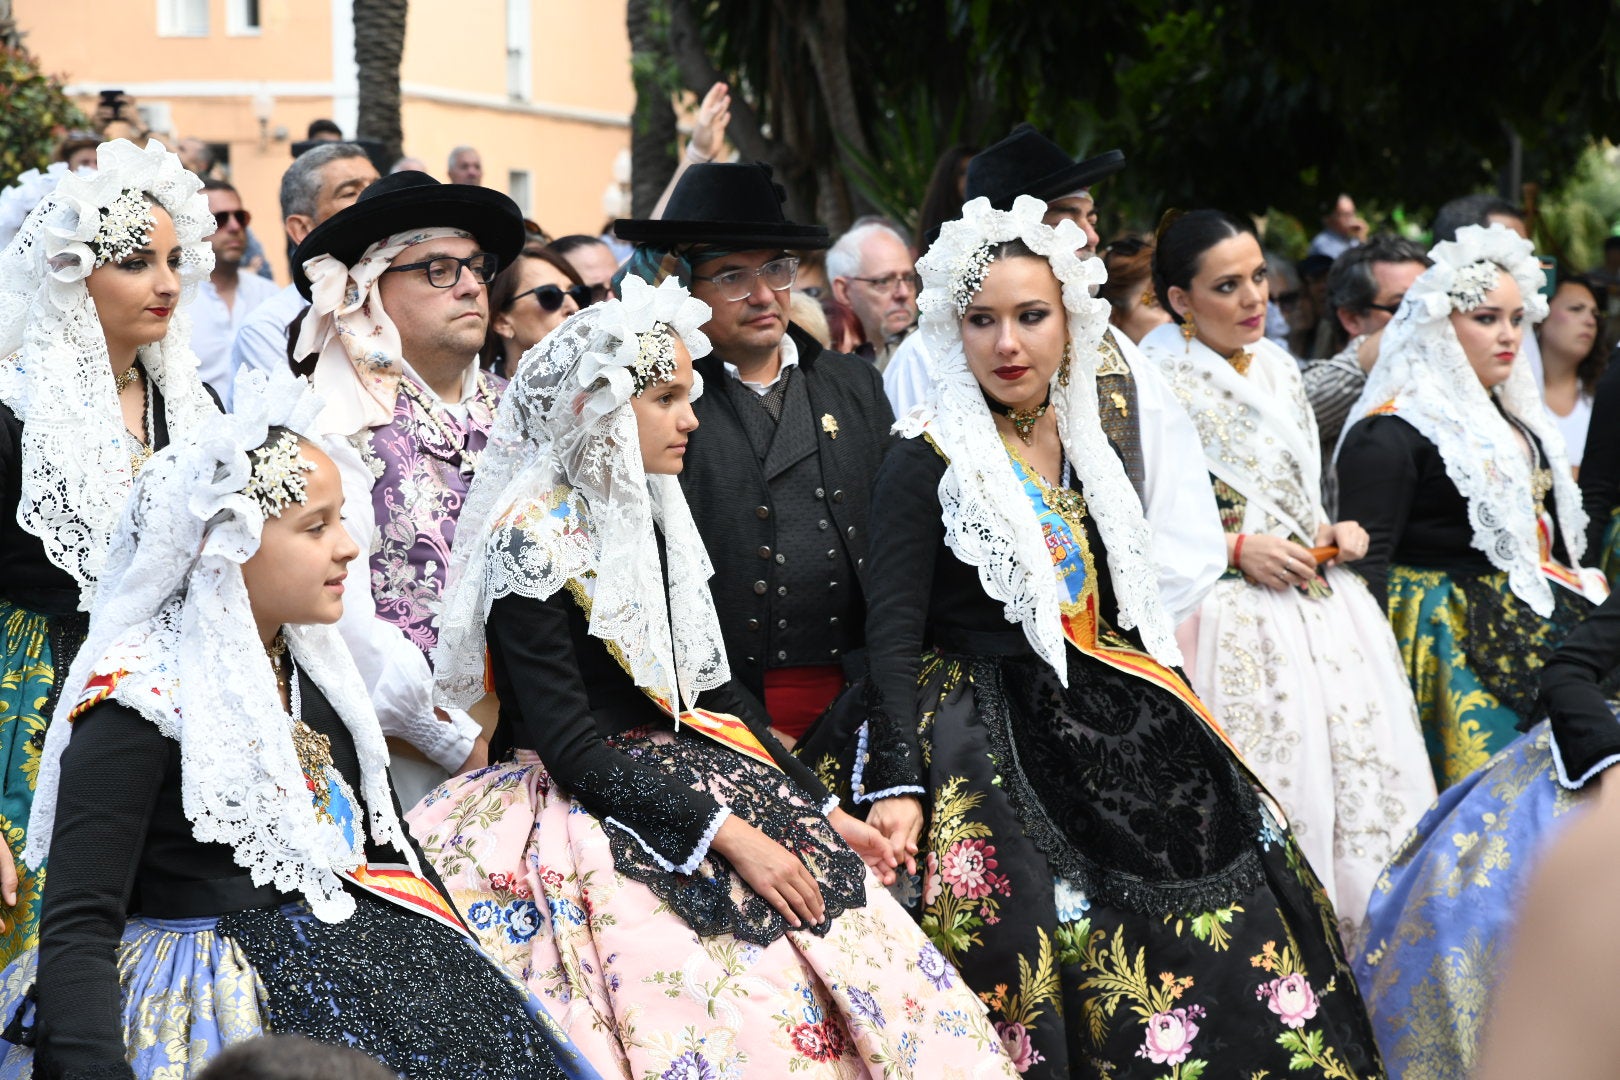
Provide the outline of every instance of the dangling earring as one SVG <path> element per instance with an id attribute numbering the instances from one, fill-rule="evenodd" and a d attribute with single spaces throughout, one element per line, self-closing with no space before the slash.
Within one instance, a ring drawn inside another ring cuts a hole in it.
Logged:
<path id="1" fill-rule="evenodd" d="M 1190 344 L 1197 334 L 1197 329 L 1194 317 L 1190 311 L 1183 316 L 1183 321 L 1181 327 L 1181 333 L 1187 346 L 1190 350 Z"/>
<path id="2" fill-rule="evenodd" d="M 1072 341 L 1066 341 L 1058 370 L 1058 379 L 1060 387 L 1068 387 L 1070 380 L 1070 370 L 1072 358 Z"/>

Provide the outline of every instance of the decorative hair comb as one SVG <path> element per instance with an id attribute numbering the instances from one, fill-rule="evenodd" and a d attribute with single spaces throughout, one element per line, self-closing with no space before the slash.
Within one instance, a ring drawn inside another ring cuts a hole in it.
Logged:
<path id="1" fill-rule="evenodd" d="M 101 221 L 96 233 L 87 245 L 95 254 L 95 266 L 99 267 L 109 262 L 118 262 L 148 242 L 155 227 L 155 220 L 150 203 L 143 192 L 128 188 L 101 211 Z"/>
<path id="2" fill-rule="evenodd" d="M 1496 286 L 1503 269 L 1490 260 L 1480 260 L 1463 267 L 1457 271 L 1448 294 L 1457 310 L 1464 312 L 1471 311 L 1484 304 L 1487 293 Z"/>
<path id="3" fill-rule="evenodd" d="M 632 371 L 635 396 L 641 396 L 649 387 L 671 380 L 676 374 L 676 359 L 671 328 L 666 323 L 658 322 L 649 330 L 636 335 L 637 354 Z"/>
<path id="4" fill-rule="evenodd" d="M 947 268 L 951 285 L 951 293 L 958 318 L 963 316 L 973 297 L 982 286 L 986 271 L 992 260 L 990 243 L 985 243 L 969 251 L 952 262 Z"/>
<path id="5" fill-rule="evenodd" d="M 242 492 L 255 499 L 264 511 L 266 518 L 277 517 L 292 503 L 305 503 L 308 499 L 306 473 L 314 471 L 315 465 L 300 453 L 298 436 L 285 431 L 279 438 L 251 451 L 252 466 L 250 480 Z"/>

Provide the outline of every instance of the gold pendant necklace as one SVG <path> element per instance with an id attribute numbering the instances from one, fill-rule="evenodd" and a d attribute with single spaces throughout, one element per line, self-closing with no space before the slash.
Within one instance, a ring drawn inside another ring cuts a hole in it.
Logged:
<path id="1" fill-rule="evenodd" d="M 1032 442 L 1035 426 L 1050 408 L 1050 390 L 1046 397 L 1039 405 L 1029 409 L 1017 409 L 996 400 L 987 393 L 983 395 L 988 408 L 994 413 L 1010 419 L 1017 435 L 1024 444 L 1028 445 Z"/>

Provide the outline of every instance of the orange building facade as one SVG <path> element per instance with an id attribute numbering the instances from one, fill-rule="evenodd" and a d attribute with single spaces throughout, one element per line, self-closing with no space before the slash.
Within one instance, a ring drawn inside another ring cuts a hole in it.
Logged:
<path id="1" fill-rule="evenodd" d="M 331 117 L 348 136 L 355 132 L 358 92 L 350 0 L 15 0 L 14 13 L 28 46 L 48 72 L 61 76 L 88 114 L 101 90 L 120 89 L 134 97 L 144 125 L 169 145 L 180 138 L 197 137 L 221 149 L 228 162 L 222 169 L 241 192 L 280 281 L 288 280 L 279 227 L 278 183 L 311 120 Z M 451 149 L 470 144 L 481 153 L 485 185 L 507 191 L 549 234 L 596 233 L 612 214 L 625 169 L 634 101 L 624 0 L 563 3 L 558 0 L 419 0 L 410 6 L 401 74 L 404 153 L 419 159 L 442 181 Z"/>

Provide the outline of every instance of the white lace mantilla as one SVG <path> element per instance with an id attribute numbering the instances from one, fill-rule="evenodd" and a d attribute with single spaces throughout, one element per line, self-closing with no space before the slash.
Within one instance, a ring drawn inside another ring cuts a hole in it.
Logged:
<path id="1" fill-rule="evenodd" d="M 89 610 L 111 532 L 127 496 L 132 475 L 125 430 L 102 329 L 85 283 L 95 264 L 94 242 L 104 211 L 128 191 L 152 193 L 172 218 L 179 243 L 181 292 L 165 338 L 139 350 L 139 362 L 162 393 L 170 436 L 179 438 L 217 411 L 197 374 L 198 361 L 190 346 L 189 303 L 213 267 L 213 252 L 206 238 L 216 227 L 198 180 L 155 140 L 142 151 L 123 139 L 99 147 L 97 173 L 59 174 L 55 188 L 28 214 L 20 230 L 0 255 L 0 358 L 0 398 L 24 424 L 19 525 L 42 540 L 48 559 L 79 582 L 81 610 Z"/>
<path id="2" fill-rule="evenodd" d="M 1185 341 L 1178 326 L 1169 323 L 1154 330 L 1141 341 L 1142 352 L 1156 363 L 1193 421 L 1203 443 L 1207 469 L 1244 496 L 1247 506 L 1243 532 L 1277 532 L 1279 524 L 1289 537 L 1307 546 L 1314 544 L 1317 527 L 1328 520 L 1320 502 L 1320 450 L 1316 423 L 1295 361 L 1283 348 L 1263 338 L 1247 349 L 1251 356 L 1248 374 L 1240 374 L 1230 362 L 1199 340 Z"/>
<path id="3" fill-rule="evenodd" d="M 69 672 L 46 741 L 24 858 L 34 866 L 43 863 L 51 844 L 63 751 L 72 737 L 70 717 L 92 675 L 123 672 L 112 695 L 150 720 L 180 745 L 183 806 L 198 841 L 226 843 L 257 884 L 302 894 L 318 919 L 339 921 L 354 910 L 339 873 L 354 869 L 363 858 L 330 820 L 316 813 L 292 739 L 292 717 L 284 710 L 254 622 L 241 566 L 257 549 L 265 518 L 257 501 L 242 493 L 250 474 L 249 451 L 263 444 L 269 426 L 308 427 L 321 404 L 284 371 L 268 381 L 255 371 L 236 387 L 237 413 L 216 418 L 194 439 L 174 444 L 143 468 L 114 537 L 87 640 Z M 387 776 L 387 749 L 364 683 L 334 626 L 289 626 L 284 629 L 293 658 L 327 698 L 353 738 L 359 761 L 366 830 L 374 841 L 395 847 L 418 869 L 397 816 Z"/>
<path id="4" fill-rule="evenodd" d="M 1100 342 L 1108 324 L 1108 304 L 1092 297 L 1092 288 L 1106 280 L 1101 260 L 1076 255 L 1086 244 L 1077 226 L 1065 220 L 1054 229 L 1041 223 L 1046 204 L 1023 195 L 1009 212 L 995 211 L 983 197 L 967 204 L 960 219 L 943 225 L 939 239 L 917 266 L 925 284 L 918 301 L 928 354 L 936 358 L 931 397 L 901 418 L 894 429 L 905 438 L 927 432 L 949 461 L 938 488 L 947 544 L 959 559 L 976 567 L 986 594 L 1003 604 L 1007 621 L 1020 624 L 1035 651 L 1065 682 L 1068 668 L 1061 619 L 1062 593 L 1036 517 L 963 350 L 957 307 L 958 279 L 983 247 L 1018 238 L 1049 262 L 1062 287 L 1072 355 L 1067 386 L 1055 372 L 1050 389 L 1064 453 L 1081 486 L 1105 545 L 1121 628 L 1137 630 L 1147 650 L 1163 664 L 1178 666 L 1182 659 L 1159 594 L 1151 550 L 1151 534 L 1138 497 L 1099 423 L 1096 383 Z"/>
<path id="5" fill-rule="evenodd" d="M 1525 305 L 1526 333 L 1547 314 L 1547 303 L 1539 291 L 1545 280 L 1530 243 L 1500 225 L 1459 228 L 1456 241 L 1438 243 L 1430 253 L 1435 263 L 1415 280 L 1383 336 L 1378 360 L 1344 430 L 1374 411 L 1391 412 L 1412 425 L 1439 449 L 1448 477 L 1467 501 L 1473 547 L 1485 554 L 1494 567 L 1508 574 L 1510 590 L 1540 615 L 1549 616 L 1555 606 L 1551 586 L 1541 571 L 1530 461 L 1503 410 L 1525 425 L 1539 440 L 1551 471 L 1558 526 L 1572 562 L 1578 565 L 1584 552 L 1587 521 L 1559 428 L 1544 408 L 1528 363 L 1516 358 L 1507 380 L 1491 392 L 1482 385 L 1469 363 L 1449 316 L 1479 302 L 1477 265 L 1487 263 L 1515 278 Z"/>
<path id="6" fill-rule="evenodd" d="M 637 337 L 667 328 L 681 338 L 694 359 L 710 351 L 701 329 L 711 313 L 670 278 L 655 288 L 631 275 L 624 280 L 623 298 L 592 306 L 567 319 L 524 357 L 504 396 L 459 522 L 433 666 L 444 703 L 465 708 L 484 694 L 487 613 L 495 600 L 510 593 L 543 600 L 575 580 L 590 593 L 589 633 L 617 646 L 638 686 L 674 694 L 688 708 L 700 692 L 723 684 L 731 676 L 708 583 L 713 569 L 676 476 L 645 474 L 631 397 L 636 393 Z M 655 525 L 664 535 L 668 570 L 660 560 Z"/>

